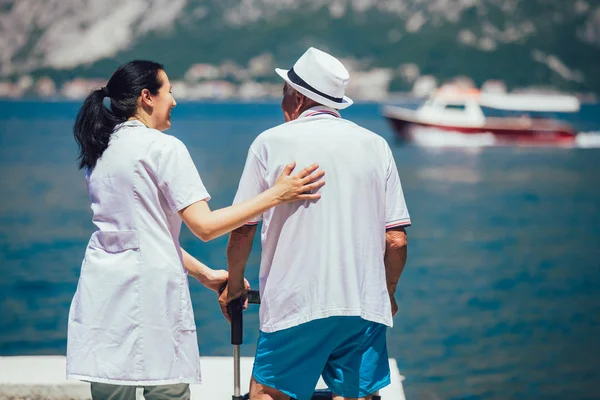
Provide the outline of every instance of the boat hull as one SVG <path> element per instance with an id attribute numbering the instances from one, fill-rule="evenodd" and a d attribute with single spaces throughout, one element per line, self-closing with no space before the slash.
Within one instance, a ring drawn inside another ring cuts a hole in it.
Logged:
<path id="1" fill-rule="evenodd" d="M 455 132 L 463 134 L 492 134 L 498 144 L 548 144 L 569 145 L 575 141 L 576 132 L 568 125 L 549 120 L 522 119 L 514 118 L 506 119 L 502 118 L 490 119 L 482 126 L 461 126 L 426 123 L 388 116 L 386 118 L 394 130 L 399 139 L 406 141 L 412 141 L 416 133 L 428 129 L 440 131 Z"/>

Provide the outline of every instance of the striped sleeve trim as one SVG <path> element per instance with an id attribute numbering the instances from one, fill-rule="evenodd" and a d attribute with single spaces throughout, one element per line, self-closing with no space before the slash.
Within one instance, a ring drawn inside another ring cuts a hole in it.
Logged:
<path id="1" fill-rule="evenodd" d="M 387 224 L 386 225 L 386 229 L 395 228 L 393 227 L 410 226 L 411 224 L 411 220 L 407 218 L 408 219 L 405 219 L 394 222 Z"/>

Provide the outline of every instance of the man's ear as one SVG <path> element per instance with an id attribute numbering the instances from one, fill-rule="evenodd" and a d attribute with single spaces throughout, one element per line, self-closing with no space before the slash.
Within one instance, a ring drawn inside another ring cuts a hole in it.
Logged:
<path id="1" fill-rule="evenodd" d="M 302 94 L 297 91 L 296 90 L 295 97 L 295 112 L 299 114 L 300 109 L 301 110 L 305 103 L 307 98 Z"/>
<path id="2" fill-rule="evenodd" d="M 141 95 L 141 100 L 142 104 L 149 106 L 153 106 L 153 98 L 151 94 L 148 89 L 146 89 L 146 88 L 142 90 Z"/>

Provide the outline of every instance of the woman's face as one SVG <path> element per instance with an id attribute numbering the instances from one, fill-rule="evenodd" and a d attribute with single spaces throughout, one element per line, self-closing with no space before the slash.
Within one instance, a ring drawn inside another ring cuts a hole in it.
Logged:
<path id="1" fill-rule="evenodd" d="M 169 129 L 171 125 L 171 111 L 177 104 L 171 93 L 172 88 L 170 82 L 166 73 L 161 70 L 158 75 L 159 79 L 162 83 L 162 85 L 157 95 L 152 96 L 155 103 L 152 112 L 152 117 L 155 129 L 161 130 L 161 131 Z"/>

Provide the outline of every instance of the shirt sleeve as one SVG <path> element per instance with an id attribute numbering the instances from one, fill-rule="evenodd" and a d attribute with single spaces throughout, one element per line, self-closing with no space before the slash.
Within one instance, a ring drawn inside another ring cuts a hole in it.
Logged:
<path id="1" fill-rule="evenodd" d="M 411 222 L 409 213 L 406 204 L 397 167 L 389 146 L 386 145 L 387 153 L 389 158 L 386 183 L 386 229 L 402 226 L 410 226 Z"/>
<path id="2" fill-rule="evenodd" d="M 255 153 L 251 147 L 248 153 L 247 159 L 242 174 L 236 195 L 232 204 L 237 204 L 250 199 L 258 195 L 267 189 L 268 187 L 265 177 L 266 168 L 264 164 Z M 247 225 L 256 225 L 263 217 L 259 216 L 247 222 Z"/>
<path id="3" fill-rule="evenodd" d="M 169 137 L 169 140 L 160 142 L 159 156 L 157 162 L 156 174 L 159 188 L 165 197 L 172 211 L 177 212 L 192 204 L 203 200 L 207 201 L 210 200 L 210 196 L 205 187 L 193 161 L 185 145 L 178 139 L 174 137 Z"/>

